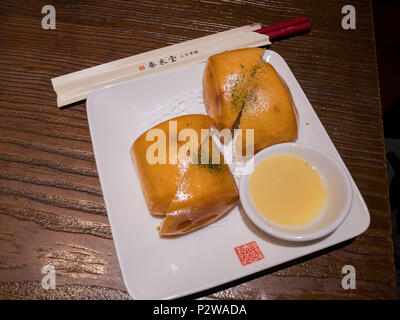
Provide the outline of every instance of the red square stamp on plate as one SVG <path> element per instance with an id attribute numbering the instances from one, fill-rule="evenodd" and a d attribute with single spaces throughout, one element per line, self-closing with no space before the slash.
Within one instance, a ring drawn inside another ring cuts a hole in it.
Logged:
<path id="1" fill-rule="evenodd" d="M 237 255 L 243 266 L 245 266 L 254 262 L 257 261 L 264 259 L 264 255 L 262 253 L 260 249 L 255 241 L 242 245 L 234 248 Z"/>

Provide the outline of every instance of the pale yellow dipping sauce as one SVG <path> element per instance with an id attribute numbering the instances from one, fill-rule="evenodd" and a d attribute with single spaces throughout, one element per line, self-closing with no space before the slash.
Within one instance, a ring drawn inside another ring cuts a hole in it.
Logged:
<path id="1" fill-rule="evenodd" d="M 270 156 L 259 163 L 255 168 L 250 178 L 249 185 L 250 196 L 257 210 L 261 213 L 269 220 L 280 225 L 292 227 L 305 225 L 315 219 L 321 211 L 327 198 L 327 192 L 321 177 L 317 171 L 308 163 L 303 159 L 297 156 L 283 154 Z"/>

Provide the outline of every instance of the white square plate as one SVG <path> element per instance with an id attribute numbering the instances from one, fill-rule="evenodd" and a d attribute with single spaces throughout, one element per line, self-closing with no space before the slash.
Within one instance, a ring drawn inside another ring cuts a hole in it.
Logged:
<path id="1" fill-rule="evenodd" d="M 128 291 L 134 299 L 171 299 L 201 291 L 251 274 L 311 253 L 357 236 L 366 230 L 369 225 L 370 218 L 368 210 L 358 189 L 353 180 L 353 202 L 348 217 L 338 229 L 328 236 L 317 241 L 305 243 L 292 243 L 272 238 L 255 227 L 248 219 L 238 206 L 222 219 L 211 225 L 183 236 L 168 239 L 159 237 L 156 229 L 161 222 L 160 218 L 154 217 L 148 211 L 135 170 L 130 158 L 129 150 L 134 140 L 143 132 L 160 122 L 179 115 L 192 113 L 205 114 L 202 96 L 202 79 L 204 63 L 185 68 L 129 81 L 97 90 L 91 94 L 87 100 L 88 119 L 99 176 L 121 270 Z M 299 142 L 313 145 L 332 154 L 340 162 L 344 164 L 309 102 L 287 64 L 277 53 L 267 50 L 264 56 L 265 60 L 272 64 L 287 84 L 291 92 L 297 109 L 299 122 Z M 233 248 L 255 241 L 265 258 L 243 266 Z"/>

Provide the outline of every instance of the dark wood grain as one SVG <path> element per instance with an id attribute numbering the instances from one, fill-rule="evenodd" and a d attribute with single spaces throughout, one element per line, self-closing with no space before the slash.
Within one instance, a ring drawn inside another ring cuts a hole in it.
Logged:
<path id="1" fill-rule="evenodd" d="M 393 255 L 377 70 L 370 1 L 351 1 L 357 11 L 357 30 L 342 30 L 341 25 L 341 8 L 347 1 L 144 1 L 72 1 L 54 0 L 50 1 L 0 1 L 0 299 L 129 299 L 121 276 L 100 187 L 89 133 L 84 101 L 58 111 L 50 79 L 57 76 L 157 48 L 255 22 L 267 25 L 306 15 L 314 26 L 311 33 L 274 43 L 271 47 L 287 61 L 343 158 L 367 203 L 371 216 L 371 225 L 365 233 L 353 240 L 316 254 L 200 294 L 194 297 L 221 299 L 396 299 Z M 41 25 L 41 7 L 46 4 L 53 4 L 57 11 L 57 30 L 42 30 Z M 57 270 L 57 290 L 41 289 L 41 268 L 50 262 Z M 357 271 L 357 289 L 344 291 L 341 286 L 341 268 L 347 264 L 354 265 Z"/>

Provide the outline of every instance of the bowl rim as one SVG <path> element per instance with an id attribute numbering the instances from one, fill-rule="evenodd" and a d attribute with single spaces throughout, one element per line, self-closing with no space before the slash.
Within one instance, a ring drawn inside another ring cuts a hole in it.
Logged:
<path id="1" fill-rule="evenodd" d="M 318 239 L 328 235 L 338 228 L 343 223 L 349 212 L 352 204 L 353 194 L 353 190 L 350 175 L 342 164 L 329 153 L 311 145 L 292 142 L 294 143 L 283 143 L 272 146 L 262 150 L 253 157 L 254 163 L 254 168 L 261 161 L 273 155 L 275 151 L 282 150 L 282 153 L 289 148 L 298 147 L 309 149 L 320 154 L 337 167 L 343 174 L 346 192 L 347 196 L 345 205 L 336 219 L 326 227 L 313 232 L 301 234 L 291 234 L 277 229 L 272 226 L 265 223 L 262 220 L 269 220 L 259 212 L 255 207 L 252 202 L 248 186 L 251 174 L 246 175 L 241 177 L 239 184 L 239 191 L 241 204 L 247 216 L 255 225 L 263 231 L 277 238 L 290 241 L 309 241 Z M 273 224 L 275 222 L 269 221 Z"/>

